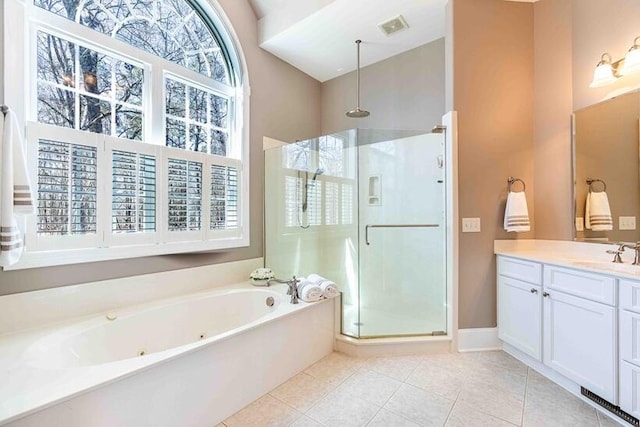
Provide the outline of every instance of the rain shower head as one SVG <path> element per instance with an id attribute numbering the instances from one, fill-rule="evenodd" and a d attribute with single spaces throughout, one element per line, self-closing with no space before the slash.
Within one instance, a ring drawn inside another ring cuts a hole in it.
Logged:
<path id="1" fill-rule="evenodd" d="M 356 82 L 357 89 L 356 94 L 356 109 L 347 112 L 346 115 L 351 118 L 363 118 L 369 116 L 371 112 L 360 109 L 360 48 L 361 40 L 356 40 L 355 42 L 357 46 L 357 59 Z"/>

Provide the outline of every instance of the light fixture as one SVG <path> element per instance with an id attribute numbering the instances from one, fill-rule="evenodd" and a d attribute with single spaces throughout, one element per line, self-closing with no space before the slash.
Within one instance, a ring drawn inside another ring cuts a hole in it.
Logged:
<path id="1" fill-rule="evenodd" d="M 612 63 L 612 58 L 608 53 L 604 53 L 601 57 L 601 59 L 598 63 L 595 69 L 592 81 L 590 85 L 591 88 L 596 88 L 606 86 L 613 83 L 617 80 Z"/>
<path id="2" fill-rule="evenodd" d="M 360 109 L 360 46 L 361 40 L 356 40 L 355 42 L 357 46 L 357 63 L 356 86 L 357 84 L 356 93 L 356 109 L 347 112 L 346 115 L 351 118 L 361 118 L 368 117 L 371 113 L 368 111 Z"/>
<path id="3" fill-rule="evenodd" d="M 640 37 L 635 37 L 633 45 L 628 51 L 625 57 L 624 64 L 620 74 L 627 75 L 635 73 L 640 72 Z"/>
<path id="4" fill-rule="evenodd" d="M 606 86 L 615 82 L 620 77 L 640 72 L 640 36 L 634 39 L 634 43 L 627 53 L 625 58 L 613 61 L 611 56 L 607 53 L 603 54 L 595 69 L 592 81 L 589 87 L 596 88 Z"/>

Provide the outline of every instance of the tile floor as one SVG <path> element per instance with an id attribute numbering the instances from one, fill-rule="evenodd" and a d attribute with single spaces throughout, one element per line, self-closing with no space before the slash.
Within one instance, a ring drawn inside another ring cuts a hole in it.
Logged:
<path id="1" fill-rule="evenodd" d="M 363 359 L 349 357 L 340 353 L 331 354 L 225 420 L 217 427 L 286 426 L 374 426 L 378 427 L 429 426 L 467 427 L 472 426 L 548 426 L 611 427 L 620 425 L 614 421 L 502 351 Z"/>

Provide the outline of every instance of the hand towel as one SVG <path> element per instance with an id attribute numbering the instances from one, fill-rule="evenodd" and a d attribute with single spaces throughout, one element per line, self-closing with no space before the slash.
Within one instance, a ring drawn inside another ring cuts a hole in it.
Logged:
<path id="1" fill-rule="evenodd" d="M 520 192 L 509 192 L 507 199 L 504 220 L 504 229 L 508 232 L 525 232 L 530 231 L 530 222 L 528 214 L 528 210 L 525 193 L 524 191 Z"/>
<path id="2" fill-rule="evenodd" d="M 298 297 L 306 302 L 313 302 L 321 300 L 323 297 L 323 293 L 320 287 L 315 283 L 301 276 L 297 285 L 298 291 Z"/>
<path id="3" fill-rule="evenodd" d="M 613 224 L 611 212 L 606 192 L 588 192 L 586 201 L 585 216 L 585 228 L 595 231 L 605 231 L 613 229 Z"/>
<path id="4" fill-rule="evenodd" d="M 21 257 L 24 246 L 23 233 L 18 226 L 17 215 L 26 215 L 35 213 L 34 201 L 28 176 L 24 147 L 24 143 L 16 115 L 10 109 L 4 116 L 0 113 L 0 163 L 1 167 L 0 176 L 0 266 L 5 267 L 16 263 Z"/>
<path id="5" fill-rule="evenodd" d="M 312 274 L 308 276 L 308 280 L 316 283 L 321 289 L 325 298 L 332 298 L 338 296 L 340 293 L 336 283 L 323 277 L 316 274 Z"/>

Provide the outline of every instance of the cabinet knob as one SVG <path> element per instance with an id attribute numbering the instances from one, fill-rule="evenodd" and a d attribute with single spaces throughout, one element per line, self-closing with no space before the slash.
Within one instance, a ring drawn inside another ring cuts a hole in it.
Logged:
<path id="1" fill-rule="evenodd" d="M 532 294 L 537 294 L 538 292 L 538 290 L 534 288 L 531 288 L 530 291 Z"/>
<path id="2" fill-rule="evenodd" d="M 543 297 L 548 297 L 551 295 L 547 292 L 543 292 Z"/>

